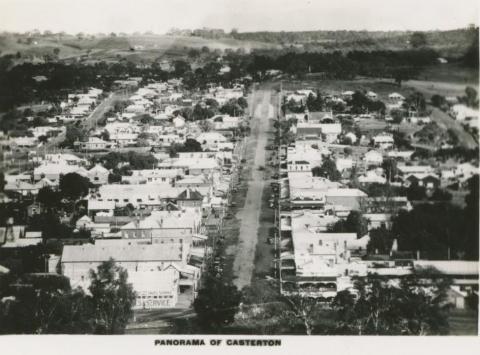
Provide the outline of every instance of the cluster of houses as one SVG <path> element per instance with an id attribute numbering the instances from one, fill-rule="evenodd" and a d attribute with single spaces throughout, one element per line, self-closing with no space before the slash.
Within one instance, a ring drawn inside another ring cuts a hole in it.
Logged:
<path id="1" fill-rule="evenodd" d="M 29 215 L 41 214 L 42 206 L 34 200 L 42 187 L 58 189 L 62 175 L 75 173 L 88 179 L 91 187 L 84 199 L 86 207 L 84 215 L 75 222 L 76 231 L 88 231 L 92 239 L 64 244 L 61 254 L 49 256 L 48 271 L 61 273 L 70 279 L 72 287 L 82 287 L 87 293 L 90 282 L 89 271 L 111 258 L 128 271 L 129 279 L 137 295 L 135 308 L 157 308 L 190 307 L 197 293 L 201 276 L 213 251 L 208 236 L 219 231 L 244 147 L 244 139 L 235 136 L 235 131 L 242 125 L 248 124 L 247 118 L 218 115 L 208 119 L 209 129 L 205 130 L 196 122 L 190 122 L 174 112 L 190 103 L 179 104 L 183 97 L 182 91 L 171 83 L 152 83 L 137 89 L 129 99 L 130 104 L 122 111 L 108 118 L 105 126 L 91 132 L 87 140 L 76 145 L 81 152 L 46 154 L 32 158 L 33 169 L 18 173 L 5 175 L 5 201 L 28 199 L 33 200 Z M 137 143 L 143 133 L 147 134 L 152 153 L 157 161 L 147 169 L 131 170 L 121 177 L 121 182 L 108 183 L 111 172 L 100 163 L 102 154 L 115 147 L 128 147 Z M 28 236 L 24 231 L 26 226 L 19 226 L 10 221 L 6 228 L 0 231 L 0 248 L 19 248 L 39 244 L 42 240 L 40 231 Z M 217 100 L 220 105 L 232 98 L 243 97 L 244 90 L 237 86 L 231 89 L 212 87 L 198 102 L 207 98 Z M 180 151 L 172 156 L 168 149 L 174 144 L 184 144 L 188 138 L 194 139 L 201 145 L 202 151 Z M 89 95 L 68 96 L 77 106 L 91 104 Z M 135 116 L 150 114 L 154 121 L 143 125 Z M 108 131 L 108 141 L 98 135 Z M 94 165 L 89 157 L 99 158 Z M 166 98 L 167 104 L 159 105 Z"/>
<path id="2" fill-rule="evenodd" d="M 276 243 L 279 254 L 278 267 L 282 293 L 286 295 L 296 293 L 328 301 L 333 299 L 339 291 L 353 288 L 352 277 L 376 273 L 395 277 L 428 267 L 447 269 L 449 264 L 461 280 L 453 283 L 451 294 L 457 306 L 462 307 L 468 294 L 478 289 L 478 263 L 463 261 L 433 261 L 419 260 L 414 256 L 401 256 L 394 241 L 390 255 L 373 255 L 367 252 L 370 229 L 391 226 L 392 217 L 399 211 L 412 209 L 412 205 L 406 196 L 369 197 L 363 187 L 374 184 L 409 187 L 415 185 L 431 191 L 457 183 L 462 184 L 478 172 L 478 167 L 468 162 L 455 165 L 421 165 L 411 157 L 414 152 L 397 150 L 392 134 L 380 133 L 374 136 L 369 147 L 358 146 L 346 153 L 344 145 L 339 144 L 339 138 L 342 133 L 342 125 L 332 112 L 306 112 L 286 115 L 287 119 L 296 118 L 296 123 L 290 129 L 295 137 L 293 142 L 280 146 L 278 157 L 280 161 L 279 181 L 273 183 L 278 192 L 277 215 L 278 219 Z M 352 211 L 361 211 L 368 222 L 368 231 L 363 236 L 356 233 L 331 233 L 331 226 L 342 219 L 346 219 Z M 340 181 L 333 181 L 312 172 L 327 159 L 332 160 L 341 176 Z M 396 162 L 396 172 L 387 172 L 383 163 L 386 158 Z M 355 177 L 359 184 L 351 184 Z M 391 99 L 402 100 L 400 95 Z"/>
<path id="3" fill-rule="evenodd" d="M 401 122 L 408 124 L 421 125 L 433 122 L 430 117 L 424 113 L 418 112 L 414 106 L 409 106 L 407 100 L 404 95 L 396 92 L 380 97 L 380 95 L 372 91 L 367 91 L 363 93 L 366 98 L 373 102 L 382 101 L 385 105 L 385 112 L 381 114 L 375 111 L 349 115 L 356 122 L 367 119 L 380 118 L 384 119 L 386 123 L 391 123 L 396 120 L 392 117 L 394 111 L 401 111 L 404 116 Z M 477 127 L 479 114 L 478 109 L 469 107 L 462 103 L 459 103 L 457 97 L 446 97 L 445 99 L 449 107 L 448 113 L 454 119 L 469 127 Z M 347 107 L 355 92 L 350 90 L 336 93 L 326 93 L 322 94 L 322 100 L 329 106 L 334 104 Z M 315 99 L 318 93 L 311 89 L 302 89 L 289 92 L 285 95 L 286 101 L 305 106 L 310 95 Z"/>
<path id="4" fill-rule="evenodd" d="M 106 125 L 96 129 L 87 140 L 76 142 L 77 151 L 86 152 L 104 151 L 115 148 L 119 148 L 145 146 L 157 149 L 167 148 L 175 144 L 183 144 L 188 138 L 195 139 L 202 143 L 202 148 L 212 150 L 229 150 L 233 148 L 228 138 L 232 137 L 234 131 L 244 124 L 242 118 L 237 115 L 233 116 L 220 114 L 207 119 L 203 127 L 194 122 L 189 122 L 181 113 L 182 109 L 191 108 L 197 104 L 204 108 L 207 106 L 205 100 L 215 100 L 219 106 L 223 105 L 229 100 L 243 97 L 243 85 L 238 85 L 229 89 L 213 86 L 204 95 L 198 96 L 186 95 L 175 80 L 169 80 L 169 82 L 151 83 L 137 89 L 128 100 L 128 105 L 119 112 L 115 112 L 107 117 Z M 146 114 L 149 118 L 148 122 L 142 121 Z M 216 132 L 204 132 L 211 129 Z"/>
<path id="5" fill-rule="evenodd" d="M 15 149 L 30 149 L 40 147 L 50 138 L 65 134 L 66 131 L 65 124 L 72 123 L 81 120 L 87 119 L 98 104 L 100 103 L 104 96 L 103 90 L 95 88 L 91 88 L 85 92 L 69 94 L 65 101 L 60 102 L 59 107 L 63 113 L 45 117 L 40 126 L 34 121 L 35 117 L 31 116 L 25 117 L 29 127 L 25 134 L 20 136 L 10 137 L 0 144 Z"/>

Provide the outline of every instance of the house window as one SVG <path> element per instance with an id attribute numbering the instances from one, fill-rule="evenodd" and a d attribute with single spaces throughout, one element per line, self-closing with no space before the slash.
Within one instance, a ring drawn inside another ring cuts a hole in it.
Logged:
<path id="1" fill-rule="evenodd" d="M 119 202 L 119 199 L 114 199 L 114 202 Z"/>
<path id="2" fill-rule="evenodd" d="M 128 199 L 123 199 L 124 202 L 128 202 L 130 200 Z"/>
<path id="3" fill-rule="evenodd" d="M 98 177 L 94 177 L 94 181 L 98 181 L 100 179 Z"/>
<path id="4" fill-rule="evenodd" d="M 139 198 L 138 197 L 137 202 L 141 202 L 140 203 L 143 201 L 141 200 L 143 199 Z"/>

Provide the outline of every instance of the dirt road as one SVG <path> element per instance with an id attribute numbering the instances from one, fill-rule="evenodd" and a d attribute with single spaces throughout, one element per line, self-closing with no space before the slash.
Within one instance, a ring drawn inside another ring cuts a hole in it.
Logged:
<path id="1" fill-rule="evenodd" d="M 252 104 L 254 105 L 260 97 L 260 100 L 253 109 L 252 127 L 252 133 L 246 146 L 254 147 L 254 160 L 249 162 L 252 166 L 252 175 L 249 181 L 247 194 L 244 208 L 237 213 L 237 217 L 240 221 L 240 229 L 238 243 L 234 252 L 235 257 L 233 265 L 233 271 L 235 278 L 233 282 L 240 289 L 250 284 L 254 267 L 254 263 L 255 251 L 258 238 L 257 233 L 259 226 L 259 220 L 262 202 L 262 194 L 264 187 L 264 171 L 259 170 L 259 166 L 265 166 L 265 147 L 267 143 L 268 120 L 273 114 L 273 108 L 270 101 L 272 93 L 268 90 L 260 90 L 253 93 Z"/>
<path id="2" fill-rule="evenodd" d="M 88 130 L 89 129 L 95 128 L 97 123 L 113 105 L 115 101 L 128 98 L 128 93 L 122 90 L 112 93 L 99 104 L 82 123 L 82 127 Z M 53 151 L 60 143 L 64 141 L 66 137 L 66 133 L 62 133 L 57 136 L 52 138 L 47 142 L 46 146 L 43 146 L 37 149 L 37 154 L 41 154 L 46 152 Z"/>
<path id="3" fill-rule="evenodd" d="M 434 107 L 429 107 L 432 111 L 431 118 L 445 130 L 450 129 L 455 132 L 458 138 L 459 142 L 458 144 L 468 149 L 472 149 L 477 148 L 478 144 L 475 140 L 472 135 L 465 131 L 460 122 L 453 119 L 447 114 L 439 109 Z"/>

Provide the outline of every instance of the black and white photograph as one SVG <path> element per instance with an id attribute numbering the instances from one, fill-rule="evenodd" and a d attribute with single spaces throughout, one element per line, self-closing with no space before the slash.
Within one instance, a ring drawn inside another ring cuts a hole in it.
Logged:
<path id="1" fill-rule="evenodd" d="M 479 4 L 477 0 L 402 1 L 308 0 L 0 0 L 0 348 L 9 350 L 4 341 L 35 344 L 39 340 L 55 349 L 53 339 L 73 338 L 79 341 L 134 341 L 158 354 L 215 349 L 220 352 L 285 350 L 289 340 L 310 345 L 309 352 L 324 350 L 329 338 L 341 342 L 375 335 L 378 342 L 396 335 L 397 344 L 422 336 L 449 336 L 435 339 L 478 339 L 479 243 Z"/>

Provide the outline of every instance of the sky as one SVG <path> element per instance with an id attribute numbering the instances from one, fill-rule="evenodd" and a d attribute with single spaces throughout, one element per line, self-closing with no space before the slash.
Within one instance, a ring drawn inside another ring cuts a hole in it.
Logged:
<path id="1" fill-rule="evenodd" d="M 29 31 L 34 29 L 73 33 L 145 32 L 164 33 L 173 27 L 184 29 L 191 29 L 204 27 L 221 28 L 228 31 L 236 27 L 240 32 L 256 31 L 348 30 L 441 30 L 461 28 L 473 23 L 478 25 L 479 11 L 479 0 L 285 0 L 0 0 L 0 31 Z"/>

